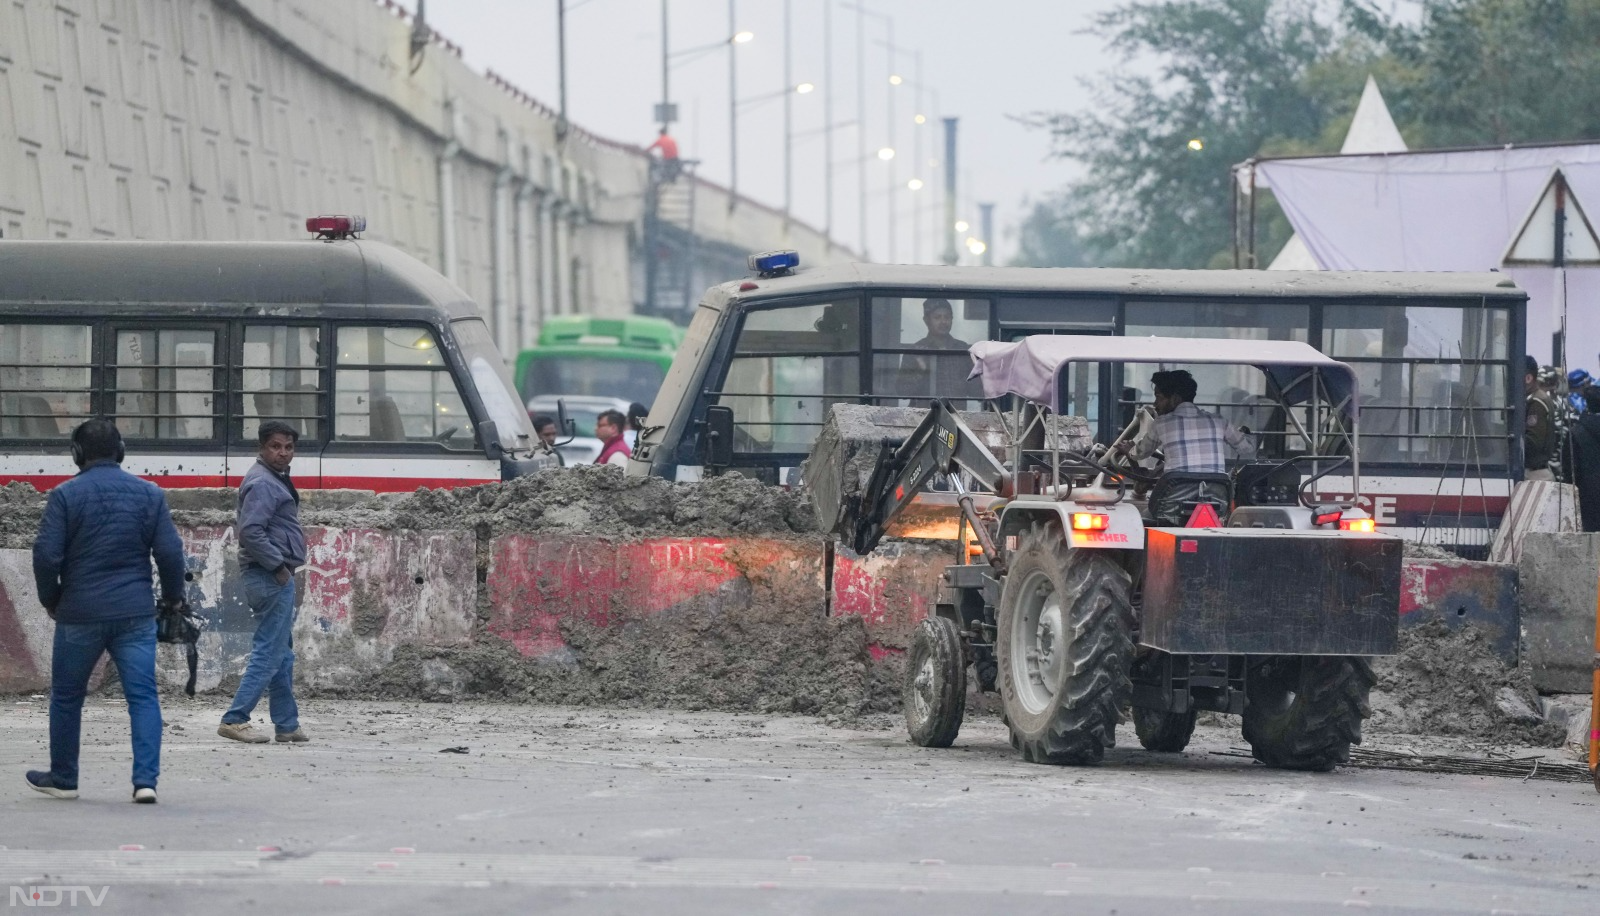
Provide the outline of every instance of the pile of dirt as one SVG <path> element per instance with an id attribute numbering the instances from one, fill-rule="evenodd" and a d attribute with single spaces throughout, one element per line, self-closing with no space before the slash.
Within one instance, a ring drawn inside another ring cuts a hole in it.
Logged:
<path id="1" fill-rule="evenodd" d="M 869 655 L 864 625 L 859 617 L 830 618 L 794 614 L 792 609 L 768 605 L 722 615 L 660 614 L 617 627 L 597 627 L 578 621 L 563 622 L 560 632 L 571 652 L 535 659 L 523 657 L 510 643 L 481 634 L 473 645 L 456 647 L 407 645 L 397 647 L 391 662 L 350 689 L 319 691 L 359 697 L 452 701 L 469 697 L 513 700 L 544 704 L 602 705 L 808 714 L 840 719 L 855 718 L 868 708 Z"/>
<path id="2" fill-rule="evenodd" d="M 1499 745 L 1517 744 L 1545 747 L 1560 747 L 1566 734 L 1560 725 L 1543 720 L 1538 696 L 1525 666 L 1509 667 L 1495 655 L 1488 640 L 1474 627 L 1450 630 L 1442 621 L 1434 620 L 1400 631 L 1399 654 L 1375 661 L 1378 681 L 1371 698 L 1373 716 L 1366 726 L 1371 732 L 1465 737 Z"/>
<path id="3" fill-rule="evenodd" d="M 389 505 L 395 528 L 463 528 L 491 534 L 556 531 L 622 539 L 657 536 L 810 535 L 818 530 L 809 506 L 801 494 L 732 475 L 693 483 L 676 483 L 657 478 L 624 477 L 614 469 L 586 466 L 545 471 L 504 483 L 451 490 L 421 490 Z"/>
<path id="4" fill-rule="evenodd" d="M 14 482 L 0 487 L 0 549 L 31 549 L 34 543 L 45 504 L 45 497 L 26 482 Z"/>
<path id="5" fill-rule="evenodd" d="M 1460 556 L 1434 544 L 1410 541 L 1406 541 L 1403 546 L 1403 558 L 1410 559 L 1447 560 L 1453 561 L 1460 560 Z"/>

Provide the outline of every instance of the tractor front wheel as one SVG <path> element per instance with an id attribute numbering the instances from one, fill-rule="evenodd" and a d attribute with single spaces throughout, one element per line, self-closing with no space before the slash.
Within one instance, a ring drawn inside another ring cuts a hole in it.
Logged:
<path id="1" fill-rule="evenodd" d="M 963 638 L 955 623 L 944 617 L 929 617 L 920 622 L 913 634 L 903 691 L 903 709 L 909 734 L 913 743 L 925 747 L 949 747 L 956 738 L 963 720 L 967 688 Z"/>

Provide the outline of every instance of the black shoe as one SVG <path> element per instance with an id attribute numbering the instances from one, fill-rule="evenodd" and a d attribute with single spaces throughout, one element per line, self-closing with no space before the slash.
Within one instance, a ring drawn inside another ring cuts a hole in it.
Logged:
<path id="1" fill-rule="evenodd" d="M 78 789 L 58 786 L 48 771 L 26 771 L 25 778 L 29 786 L 35 790 L 55 798 L 64 799 L 78 799 Z"/>
<path id="2" fill-rule="evenodd" d="M 154 787 L 135 787 L 133 794 L 133 799 L 134 803 L 143 804 L 157 804 L 157 795 Z"/>

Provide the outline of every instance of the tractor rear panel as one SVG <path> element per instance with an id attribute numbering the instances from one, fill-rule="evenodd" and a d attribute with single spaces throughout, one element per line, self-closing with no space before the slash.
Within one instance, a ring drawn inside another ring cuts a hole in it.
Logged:
<path id="1" fill-rule="evenodd" d="M 1174 654 L 1385 655 L 1396 651 L 1403 541 L 1390 535 L 1341 532 L 1246 529 L 1150 528 L 1148 534 L 1140 643 Z"/>

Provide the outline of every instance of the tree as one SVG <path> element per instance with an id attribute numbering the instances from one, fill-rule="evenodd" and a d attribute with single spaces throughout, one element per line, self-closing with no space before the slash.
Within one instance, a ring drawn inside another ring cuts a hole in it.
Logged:
<path id="1" fill-rule="evenodd" d="M 1053 131 L 1057 155 L 1083 162 L 1088 174 L 1059 197 L 1059 217 L 1078 226 L 1092 258 L 1101 264 L 1200 268 L 1228 259 L 1231 194 L 1230 166 L 1259 153 L 1271 140 L 1315 143 L 1332 113 L 1326 97 L 1308 87 L 1308 76 L 1346 36 L 1335 17 L 1316 4 L 1286 0 L 1146 0 L 1098 16 L 1093 29 L 1124 56 L 1124 68 L 1094 84 L 1100 111 L 1035 116 L 1034 123 Z M 1146 56 L 1157 61 L 1157 77 L 1131 72 L 1125 64 Z"/>
<path id="2" fill-rule="evenodd" d="M 1397 88 L 1404 114 L 1429 145 L 1437 148 L 1600 138 L 1600 4 L 1592 0 L 1428 0 L 1422 22 L 1409 30 L 1389 24 L 1396 56 L 1411 77 Z"/>

